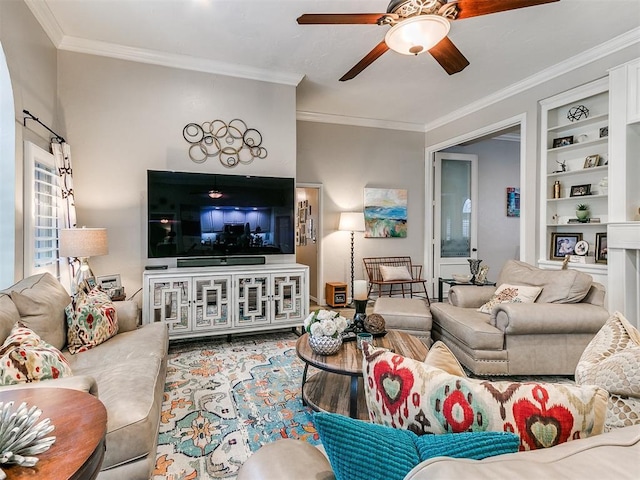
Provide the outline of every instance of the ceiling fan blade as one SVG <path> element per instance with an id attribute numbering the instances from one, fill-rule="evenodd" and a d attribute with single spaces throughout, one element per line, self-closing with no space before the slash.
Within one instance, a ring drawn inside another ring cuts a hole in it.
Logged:
<path id="1" fill-rule="evenodd" d="M 387 45 L 384 40 L 383 40 L 366 55 L 366 56 L 344 75 L 338 81 L 346 81 L 352 79 L 362 72 L 366 68 L 389 49 Z"/>
<path id="2" fill-rule="evenodd" d="M 379 19 L 388 14 L 384 13 L 354 13 L 352 14 L 304 14 L 297 18 L 297 23 L 300 24 L 377 24 Z"/>
<path id="3" fill-rule="evenodd" d="M 461 71 L 469 65 L 469 61 L 464 56 L 448 37 L 444 37 L 438 44 L 430 49 L 429 52 L 448 74 L 452 75 Z"/>
<path id="4" fill-rule="evenodd" d="M 462 19 L 477 16 L 501 12 L 516 9 L 556 2 L 560 0 L 459 0 L 457 3 L 459 11 L 456 19 Z"/>

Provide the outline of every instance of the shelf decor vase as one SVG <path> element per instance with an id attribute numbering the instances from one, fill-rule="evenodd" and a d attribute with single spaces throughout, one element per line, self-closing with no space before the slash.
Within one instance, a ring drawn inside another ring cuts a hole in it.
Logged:
<path id="1" fill-rule="evenodd" d="M 588 220 L 589 216 L 589 210 L 576 210 L 576 215 L 579 221 L 581 222 L 585 222 Z"/>
<path id="2" fill-rule="evenodd" d="M 468 259 L 468 261 L 470 265 L 470 272 L 472 276 L 471 283 L 475 283 L 476 276 L 478 275 L 479 270 L 482 260 L 478 259 Z"/>
<path id="3" fill-rule="evenodd" d="M 309 344 L 311 348 L 316 354 L 321 355 L 331 355 L 336 354 L 339 350 L 342 344 L 342 337 L 340 335 L 336 338 L 328 336 L 313 336 L 309 335 Z"/>

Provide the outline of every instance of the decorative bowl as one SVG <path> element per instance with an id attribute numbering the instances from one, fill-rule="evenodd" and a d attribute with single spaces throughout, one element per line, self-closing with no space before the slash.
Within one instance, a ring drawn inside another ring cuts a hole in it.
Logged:
<path id="1" fill-rule="evenodd" d="M 454 273 L 453 275 L 452 273 L 452 278 L 457 282 L 463 283 L 467 283 L 471 281 L 472 275 L 470 274 L 460 274 Z"/>
<path id="2" fill-rule="evenodd" d="M 332 355 L 338 352 L 342 344 L 342 336 L 335 338 L 327 336 L 309 336 L 309 344 L 311 348 L 316 354 L 321 355 Z"/>

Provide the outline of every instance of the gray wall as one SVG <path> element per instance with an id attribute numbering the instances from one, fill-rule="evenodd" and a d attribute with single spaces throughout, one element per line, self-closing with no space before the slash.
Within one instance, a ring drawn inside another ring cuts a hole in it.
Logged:
<path id="1" fill-rule="evenodd" d="M 521 187 L 521 211 L 526 208 L 526 216 L 522 218 L 524 234 L 520 239 L 521 245 L 521 259 L 532 264 L 536 264 L 537 258 L 539 231 L 537 218 L 539 210 L 538 186 L 539 131 L 540 127 L 539 110 L 539 101 L 597 79 L 607 76 L 609 69 L 638 57 L 639 52 L 638 44 L 631 46 L 602 58 L 596 58 L 593 62 L 556 77 L 516 95 L 507 97 L 500 101 L 441 126 L 430 127 L 425 135 L 427 148 L 435 145 L 441 146 L 450 140 L 479 130 L 522 114 L 527 117 L 521 133 L 525 146 L 525 171 L 521 173 L 523 180 Z"/>
<path id="2" fill-rule="evenodd" d="M 106 227 L 109 235 L 109 255 L 90 259 L 95 275 L 120 274 L 127 292 L 131 294 L 141 286 L 144 264 L 153 263 L 146 258 L 146 173 L 148 169 L 296 177 L 296 151 L 295 92 L 294 87 L 194 72 L 76 53 L 61 51 L 59 55 L 59 94 L 64 124 L 72 150 L 78 224 L 93 227 Z M 254 160 L 251 164 L 228 168 L 212 157 L 202 164 L 193 163 L 188 156 L 188 144 L 182 137 L 183 127 L 190 122 L 201 123 L 218 119 L 228 122 L 236 118 L 242 119 L 250 128 L 255 128 L 262 134 L 264 147 L 268 150 L 267 158 Z M 175 265 L 175 260 L 155 261 Z"/>
<path id="3" fill-rule="evenodd" d="M 363 211 L 364 187 L 399 188 L 408 190 L 408 238 L 365 238 L 361 232 L 355 233 L 355 279 L 365 279 L 367 274 L 363 271 L 362 258 L 368 256 L 409 255 L 417 263 L 423 263 L 423 246 L 425 219 L 424 206 L 424 138 L 422 133 L 299 121 L 297 141 L 298 146 L 297 179 L 300 183 L 322 183 L 324 191 L 324 211 L 322 231 L 324 282 L 350 282 L 350 236 L 348 232 L 337 231 L 340 213 L 344 211 Z"/>
<path id="4" fill-rule="evenodd" d="M 15 214 L 14 218 L 15 235 L 14 275 L 16 280 L 23 277 L 23 208 L 22 193 L 23 171 L 23 141 L 30 141 L 43 148 L 48 149 L 49 133 L 33 121 L 28 121 L 27 128 L 23 127 L 23 109 L 29 111 L 61 134 L 65 134 L 57 120 L 57 55 L 56 50 L 39 24 L 23 1 L 0 1 L 0 39 L 5 55 L 13 89 L 15 112 Z M 10 184 L 14 179 L 1 177 L 2 188 L 11 188 Z"/>
<path id="5" fill-rule="evenodd" d="M 478 258 L 483 260 L 482 264 L 489 266 L 489 279 L 495 279 L 506 260 L 519 258 L 520 241 L 519 236 L 519 217 L 506 217 L 506 187 L 520 187 L 520 142 L 497 140 L 483 140 L 470 145 L 451 147 L 445 151 L 454 153 L 478 154 Z"/>

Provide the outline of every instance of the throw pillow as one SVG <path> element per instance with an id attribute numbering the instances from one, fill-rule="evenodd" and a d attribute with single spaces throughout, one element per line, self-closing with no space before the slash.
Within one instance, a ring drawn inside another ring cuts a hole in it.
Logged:
<path id="1" fill-rule="evenodd" d="M 490 314 L 493 307 L 496 305 L 503 303 L 533 303 L 543 289 L 540 287 L 526 286 L 522 286 L 507 284 L 502 284 L 496 290 L 490 300 L 477 309 L 480 312 Z"/>
<path id="2" fill-rule="evenodd" d="M 0 384 L 5 385 L 9 384 L 26 383 L 42 380 L 59 378 L 72 375 L 71 367 L 60 351 L 44 341 L 34 332 L 17 321 L 0 349 Z"/>
<path id="3" fill-rule="evenodd" d="M 575 373 L 575 380 L 578 385 L 596 385 L 607 390 L 610 394 L 605 429 L 624 427 L 640 423 L 640 332 L 628 322 L 620 312 L 614 312 L 587 346 L 578 363 Z"/>
<path id="4" fill-rule="evenodd" d="M 55 277 L 48 273 L 29 277 L 12 288 L 10 295 L 20 315 L 20 322 L 35 332 L 45 341 L 60 350 L 64 348 L 66 339 L 65 318 L 64 310 L 71 300 L 69 294 Z"/>
<path id="5" fill-rule="evenodd" d="M 118 330 L 116 310 L 109 296 L 99 288 L 95 287 L 88 293 L 80 291 L 76 297 L 74 304 L 68 306 L 65 310 L 67 317 L 67 335 L 69 353 L 74 354 L 85 351 L 102 343 L 116 334 Z"/>
<path id="6" fill-rule="evenodd" d="M 513 433 L 489 432 L 418 436 L 412 432 L 374 424 L 331 413 L 317 413 L 313 416 L 315 424 L 337 480 L 401 480 L 420 462 L 436 456 L 444 456 L 479 459 L 501 454 L 518 452 L 519 437 Z M 375 455 L 363 455 L 363 452 L 375 452 Z"/>
<path id="7" fill-rule="evenodd" d="M 437 340 L 430 348 L 425 359 L 424 363 L 431 366 L 441 369 L 450 374 L 465 377 L 467 376 L 463 368 L 455 356 L 447 346 L 442 341 Z"/>
<path id="8" fill-rule="evenodd" d="M 412 280 L 411 274 L 406 266 L 390 266 L 380 265 L 379 268 L 383 281 Z"/>
<path id="9" fill-rule="evenodd" d="M 424 363 L 366 345 L 364 349 L 363 371 L 365 394 L 371 422 L 412 431 L 417 434 L 434 434 L 484 431 L 513 432 L 519 435 L 521 451 L 548 447 L 561 443 L 602 433 L 608 396 L 606 391 L 595 386 L 577 386 L 536 382 L 521 383 L 510 381 L 493 382 L 453 375 Z"/>

